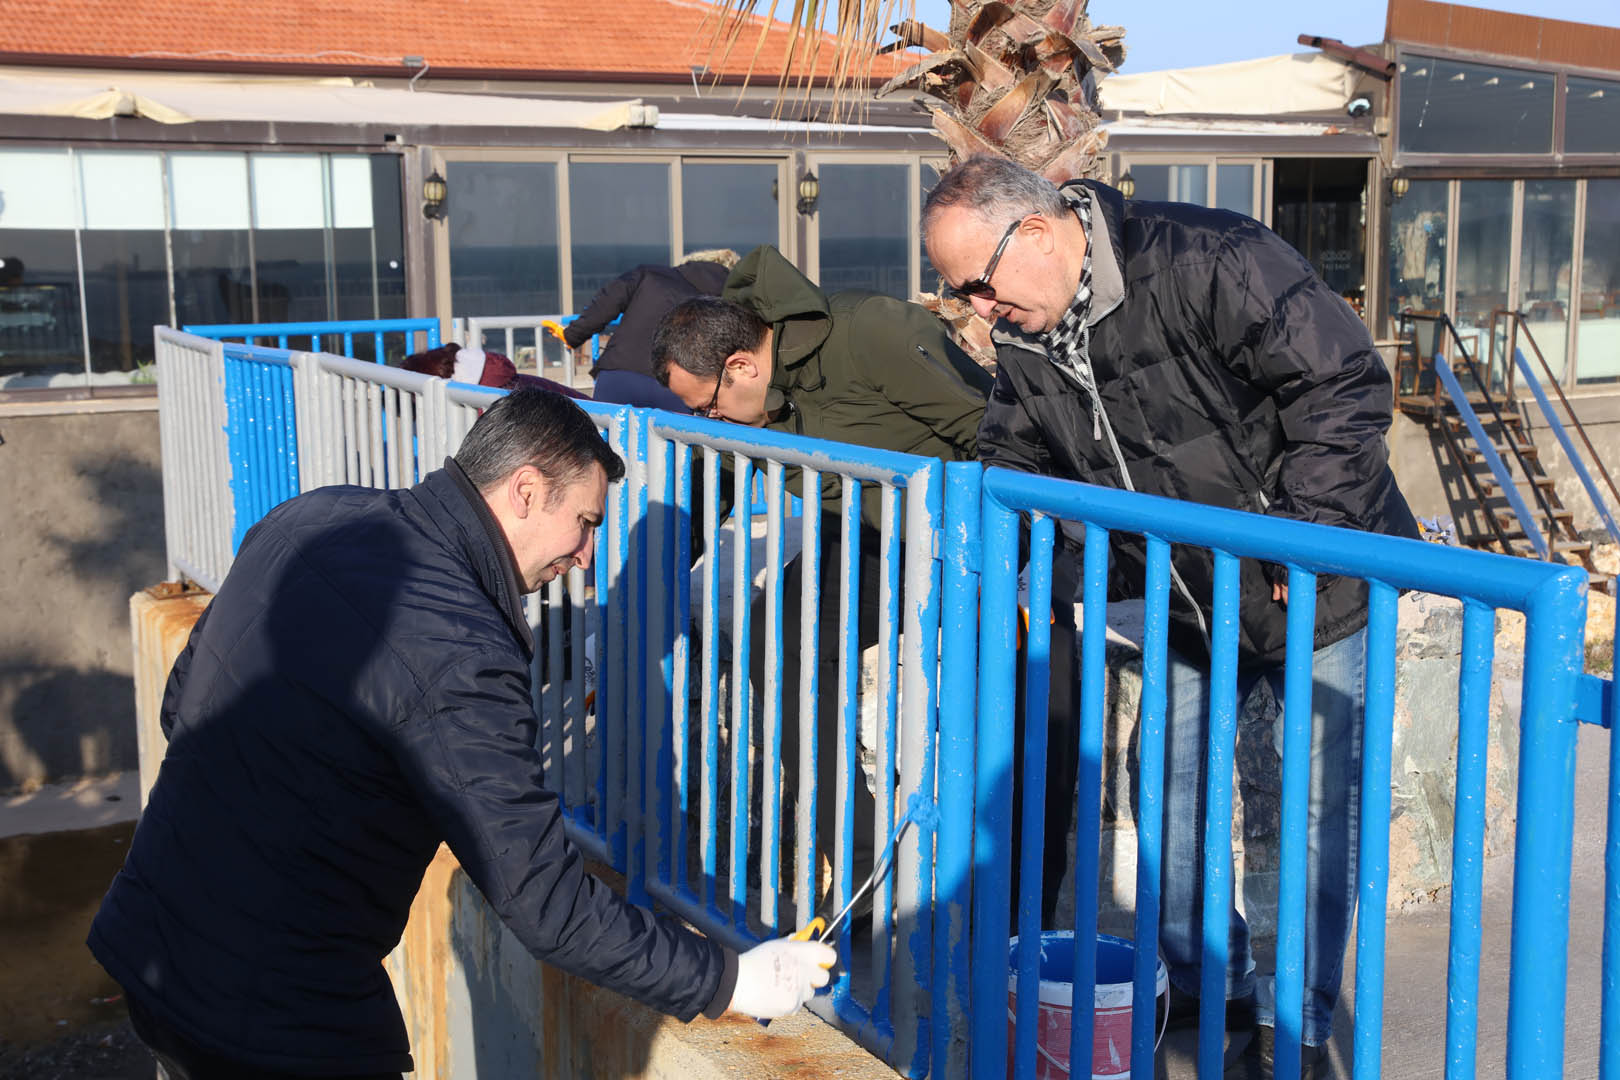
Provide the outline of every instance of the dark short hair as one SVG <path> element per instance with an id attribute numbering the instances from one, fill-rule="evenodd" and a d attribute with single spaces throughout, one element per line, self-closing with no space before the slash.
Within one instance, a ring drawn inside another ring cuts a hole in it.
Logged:
<path id="1" fill-rule="evenodd" d="M 751 352 L 759 347 L 769 328 L 767 323 L 748 307 L 714 297 L 694 297 L 679 303 L 665 315 L 655 334 L 652 352 L 655 377 L 667 387 L 671 364 L 699 378 L 719 378 L 728 357 L 738 352 Z"/>
<path id="2" fill-rule="evenodd" d="M 625 463 L 598 432 L 596 424 L 578 405 L 562 394 L 536 388 L 525 388 L 506 394 L 484 412 L 470 430 L 454 457 L 473 484 L 482 492 L 527 464 L 536 468 L 551 487 L 546 501 L 552 505 L 594 464 L 602 466 L 609 483 L 624 478 Z"/>

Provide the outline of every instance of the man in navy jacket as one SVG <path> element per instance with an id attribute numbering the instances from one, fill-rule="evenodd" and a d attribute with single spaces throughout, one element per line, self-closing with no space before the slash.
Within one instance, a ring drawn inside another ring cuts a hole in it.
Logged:
<path id="1" fill-rule="evenodd" d="M 582 410 L 558 394 L 524 389 L 488 409 L 444 468 L 407 491 L 329 487 L 288 500 L 248 531 L 229 576 L 197 624 L 168 681 L 160 718 L 169 747 L 127 858 L 91 928 L 89 948 L 125 989 L 134 1026 L 173 1077 L 264 1075 L 391 1076 L 413 1069 L 404 1024 L 381 961 L 397 945 L 426 865 L 444 841 L 496 912 L 535 956 L 685 1020 L 731 1008 L 765 1017 L 791 1013 L 825 980 L 830 948 L 778 941 L 738 954 L 622 898 L 586 872 L 582 855 L 565 837 L 558 796 L 543 787 L 529 672 L 534 645 L 521 608 L 522 596 L 590 558 L 607 488 L 625 469 Z"/>

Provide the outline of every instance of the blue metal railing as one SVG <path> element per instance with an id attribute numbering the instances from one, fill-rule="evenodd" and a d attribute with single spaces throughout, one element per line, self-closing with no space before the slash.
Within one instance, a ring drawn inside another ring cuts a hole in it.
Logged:
<path id="1" fill-rule="evenodd" d="M 1394 605 L 1398 589 L 1417 588 L 1465 600 L 1464 667 L 1460 683 L 1459 829 L 1455 840 L 1449 1052 L 1453 1060 L 1474 1060 L 1478 934 L 1477 905 L 1483 844 L 1483 735 L 1488 718 L 1493 607 L 1527 614 L 1510 995 L 1508 1076 L 1518 1079 L 1561 1075 L 1575 712 L 1582 662 L 1585 574 L 1577 569 L 1345 531 L 992 469 L 984 474 L 984 539 L 975 892 L 972 1063 L 975 1077 L 1003 1076 L 1009 1036 L 1002 1016 L 1009 893 L 1013 640 L 1020 512 L 1035 515 L 1030 544 L 1031 604 L 1050 571 L 1051 531 L 1039 524 L 1051 516 L 1085 524 L 1083 669 L 1076 882 L 1096 881 L 1093 812 L 1100 802 L 1102 698 L 1087 687 L 1100 682 L 1101 622 L 1111 532 L 1145 534 L 1149 540 L 1147 606 L 1151 658 L 1144 656 L 1144 731 L 1156 727 L 1158 689 L 1151 689 L 1168 598 L 1167 545 L 1197 545 L 1215 552 L 1208 792 L 1204 851 L 1203 1012 L 1198 1051 L 1201 1075 L 1220 1075 L 1230 859 L 1230 776 L 1235 727 L 1237 561 L 1245 557 L 1288 565 L 1290 579 L 1283 754 L 1283 803 L 1278 930 L 1276 1055 L 1279 1076 L 1298 1068 L 1303 997 L 1304 823 L 1315 580 L 1320 573 L 1359 577 L 1371 582 L 1363 787 L 1376 801 L 1363 807 L 1357 987 L 1355 1076 L 1379 1076 L 1382 900 L 1387 890 L 1388 817 L 1374 813 L 1388 799 L 1389 711 L 1393 701 Z M 1013 1039 L 1014 1076 L 1032 1076 L 1035 1048 L 1033 1013 L 1022 1005 L 1034 995 L 1039 943 L 1022 932 L 1016 966 L 1020 1009 Z M 1076 888 L 1074 1000 L 1091 1000 L 1096 911 L 1086 888 Z M 1133 1077 L 1152 1076 L 1152 1031 L 1139 1019 L 1133 1029 Z M 1077 1008 L 1070 1043 L 1071 1061 L 1091 1060 L 1091 1017 Z M 1026 861 L 1017 902 L 1021 916 L 1039 899 L 1041 883 Z M 1157 925 L 1144 918 L 1138 925 L 1137 957 L 1156 955 Z M 1156 904 L 1157 879 L 1144 870 L 1138 878 L 1137 912 Z M 1157 838 L 1148 829 L 1138 835 L 1139 865 L 1158 865 Z M 1138 962 L 1134 1001 L 1153 1001 L 1152 968 Z M 1040 846 L 1040 815 L 1025 813 L 1022 846 Z M 1027 703 L 1026 732 L 1039 725 L 1041 704 Z M 1143 744 L 1143 762 L 1157 757 L 1156 747 Z M 1039 776 L 1036 761 L 1026 761 L 1026 777 Z"/>
<path id="2" fill-rule="evenodd" d="M 1325 573 L 1366 579 L 1369 586 L 1354 1021 L 1354 1077 L 1379 1076 L 1398 591 L 1415 588 L 1464 601 L 1446 1054 L 1455 1075 L 1466 1075 L 1476 1051 L 1485 738 L 1492 673 L 1494 609 L 1526 613 L 1507 1075 L 1517 1080 L 1561 1075 L 1575 720 L 1616 725 L 1613 683 L 1581 674 L 1585 576 L 1579 569 L 1339 530 L 1019 474 L 824 443 L 646 410 L 585 404 L 630 468 L 611 494 L 591 591 L 577 578 L 530 611 L 545 647 L 536 658 L 535 690 L 550 783 L 569 799 L 570 832 L 585 850 L 626 875 L 632 897 L 660 899 L 707 931 L 739 945 L 803 922 L 822 903 L 814 858 L 818 752 L 839 756 L 833 903 L 850 895 L 861 640 L 850 620 L 858 575 L 862 484 L 884 486 L 876 747 L 880 836 L 909 796 L 934 794 L 938 825 L 906 834 L 894 884 L 874 905 L 870 988 L 851 983 L 850 935 L 840 938 L 845 973 L 818 1008 L 909 1076 L 1007 1076 L 1032 1076 L 1043 836 L 1049 631 L 1040 618 L 1029 629 L 1023 745 L 1013 743 L 1020 516 L 1029 515 L 1029 609 L 1048 603 L 1057 520 L 1085 525 L 1077 823 L 1076 881 L 1097 881 L 1110 541 L 1116 534 L 1146 536 L 1142 711 L 1138 734 L 1135 1012 L 1131 1031 L 1133 1077 L 1151 1076 L 1159 896 L 1171 545 L 1197 545 L 1214 551 L 1209 772 L 1204 850 L 1203 996 L 1198 1054 L 1203 1075 L 1219 1075 L 1231 852 L 1239 559 L 1260 559 L 1289 567 L 1277 992 L 1279 1065 L 1298 1061 L 1301 1030 L 1304 804 L 1315 581 Z M 404 453 L 417 440 L 449 452 L 496 393 L 337 359 L 232 343 L 222 347 L 235 539 L 275 503 L 322 477 L 314 460 L 348 462 L 360 443 Z M 798 525 L 807 598 L 834 587 L 843 593 L 838 746 L 818 747 L 814 722 L 802 724 L 795 870 L 784 883 L 776 853 L 787 819 L 772 795 L 782 781 L 782 660 L 790 648 L 808 654 L 796 692 L 811 718 L 817 699 L 815 607 L 805 606 L 796 640 L 782 618 L 787 468 L 800 467 L 810 504 Z M 1613 750 L 1603 1010 L 1605 1076 L 1620 1051 L 1620 750 Z M 1098 909 L 1095 889 L 1076 889 L 1074 1000 L 1091 1001 Z M 762 472 L 763 500 L 738 500 L 731 566 L 718 566 L 720 467 L 729 453 L 745 491 Z M 593 738 L 577 694 L 583 641 L 593 634 L 599 671 Z M 762 636 L 768 674 L 757 745 L 747 673 L 753 636 Z M 765 621 L 751 626 L 754 518 L 764 515 Z M 732 580 L 730 707 L 721 698 L 721 578 Z M 429 463 L 374 465 L 360 480 L 380 487 L 412 482 Z M 1091 1061 L 1090 1010 L 1074 1010 L 1070 1059 Z M 1019 896 L 1011 895 L 1012 798 L 1023 799 Z M 1016 1011 L 1008 1033 L 1008 915 L 1017 916 Z M 844 542 L 838 564 L 822 566 L 822 521 L 839 520 Z M 842 473 L 840 517 L 823 519 L 822 474 Z M 693 580 L 692 518 L 709 552 L 702 589 Z M 721 768 L 722 723 L 729 723 L 730 786 Z M 1023 754 L 1023 790 L 1013 791 L 1013 753 Z M 685 833 L 692 813 L 700 834 L 694 850 Z"/>
<path id="3" fill-rule="evenodd" d="M 300 492 L 292 366 L 286 351 L 233 343 L 224 344 L 224 387 L 234 509 L 231 533 L 231 550 L 234 555 L 248 529 L 276 505 Z"/>
<path id="4" fill-rule="evenodd" d="M 387 362 L 386 341 L 389 335 L 403 334 L 401 357 L 425 349 L 436 348 L 440 343 L 439 320 L 430 318 L 405 319 L 316 321 L 293 323 L 222 324 L 183 326 L 184 332 L 216 340 L 242 339 L 247 345 L 273 339 L 276 347 L 285 350 L 295 347 L 304 339 L 308 339 L 308 352 L 332 351 L 350 358 L 355 357 L 355 337 L 359 335 L 372 341 L 372 360 L 380 364 Z M 341 341 L 341 347 L 333 350 L 323 349 L 326 339 Z M 425 344 L 418 345 L 418 335 L 422 335 Z"/>

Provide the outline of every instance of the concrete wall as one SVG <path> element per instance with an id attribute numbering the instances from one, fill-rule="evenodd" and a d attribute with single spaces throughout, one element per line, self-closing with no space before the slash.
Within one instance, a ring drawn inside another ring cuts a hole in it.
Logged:
<path id="1" fill-rule="evenodd" d="M 132 769 L 137 765 L 128 604 L 131 593 L 161 580 L 165 572 L 159 443 L 155 398 L 108 402 L 0 406 L 0 615 L 0 792 L 29 789 L 43 783 Z"/>

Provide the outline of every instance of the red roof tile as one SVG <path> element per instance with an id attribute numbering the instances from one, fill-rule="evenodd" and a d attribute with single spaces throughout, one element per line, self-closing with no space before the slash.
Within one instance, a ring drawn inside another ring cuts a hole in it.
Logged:
<path id="1" fill-rule="evenodd" d="M 764 19 L 750 15 L 728 59 L 713 43 L 720 21 L 712 4 L 696 0 L 543 0 L 526 3 L 496 0 L 101 0 L 0 0 L 0 59 L 53 61 L 116 67 L 262 68 L 400 73 L 403 56 L 423 56 L 435 77 L 601 78 L 615 80 L 691 80 L 693 66 L 704 66 L 732 80 L 746 73 Z M 787 23 L 772 23 L 753 80 L 766 85 L 775 83 L 790 34 Z M 830 72 L 831 37 L 826 35 L 814 73 L 823 77 Z M 884 77 L 898 69 L 901 56 L 879 57 L 872 70 Z M 795 77 L 805 71 L 801 59 L 795 61 Z"/>

